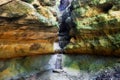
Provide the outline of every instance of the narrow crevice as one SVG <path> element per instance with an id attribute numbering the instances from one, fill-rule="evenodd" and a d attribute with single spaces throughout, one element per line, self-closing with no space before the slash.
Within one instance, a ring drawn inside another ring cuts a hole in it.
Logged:
<path id="1" fill-rule="evenodd" d="M 68 3 L 70 2 L 66 2 L 69 0 L 64 1 L 66 0 L 60 0 L 65 2 L 60 2 L 60 4 L 59 9 L 62 15 L 63 16 L 58 17 L 60 18 L 59 21 L 60 19 L 59 24 L 59 34 L 58 35 L 59 39 L 58 37 L 59 41 L 59 47 L 60 45 L 61 49 L 65 49 L 64 48 L 70 41 L 71 37 L 75 36 L 71 34 L 71 30 L 74 34 L 75 32 L 75 30 L 76 26 L 74 22 L 73 21 L 72 14 L 73 8 L 74 10 L 73 5 L 70 4 Z M 65 5 L 66 7 L 63 9 L 63 8 Z M 69 5 L 68 4 L 71 6 L 67 7 Z"/>
<path id="2" fill-rule="evenodd" d="M 61 0 L 60 2 L 59 9 L 61 15 L 62 13 L 62 16 L 58 17 L 59 23 L 59 29 L 58 33 L 59 31 L 58 36 L 58 43 L 60 48 L 60 52 L 61 53 L 57 54 L 56 65 L 55 64 L 56 68 L 55 66 L 56 69 L 61 69 L 62 71 L 62 56 L 64 53 L 64 48 L 70 43 L 70 39 L 74 36 L 70 34 L 72 33 L 70 33 L 72 29 L 73 34 L 74 33 L 76 26 L 74 22 L 73 23 L 72 13 L 73 9 L 74 9 L 72 4 L 70 4 L 69 0 Z"/>

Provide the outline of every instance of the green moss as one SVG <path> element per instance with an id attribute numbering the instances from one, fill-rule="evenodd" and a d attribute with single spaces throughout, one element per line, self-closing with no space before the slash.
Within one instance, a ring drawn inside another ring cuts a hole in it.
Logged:
<path id="1" fill-rule="evenodd" d="M 99 0 L 91 0 L 90 4 L 91 3 L 93 5 L 98 5 L 99 4 Z"/>
<path id="2" fill-rule="evenodd" d="M 89 71 L 95 71 L 95 72 L 100 70 L 101 69 L 105 69 L 105 66 L 101 64 L 91 64 L 89 68 Z"/>
<path id="3" fill-rule="evenodd" d="M 96 16 L 96 21 L 99 22 L 105 22 L 109 19 L 107 14 L 101 14 Z"/>
<path id="4" fill-rule="evenodd" d="M 75 69 L 79 70 L 80 68 L 77 62 L 73 62 L 70 66 L 71 67 L 74 69 Z"/>
<path id="5" fill-rule="evenodd" d="M 88 71 L 89 70 L 90 62 L 86 60 L 85 61 L 81 61 L 79 64 L 80 71 L 81 70 Z"/>
<path id="6" fill-rule="evenodd" d="M 77 27 L 78 30 L 83 29 L 88 29 L 92 30 L 102 28 L 109 26 L 110 27 L 114 27 L 112 26 L 117 27 L 119 26 L 118 23 L 119 25 L 118 21 L 119 23 L 119 17 L 118 19 L 116 18 L 110 18 L 110 16 L 106 14 L 101 14 L 96 16 L 95 16 L 82 19 L 83 20 L 78 20 L 76 21 Z"/>
<path id="7" fill-rule="evenodd" d="M 111 19 L 113 20 L 109 20 L 108 23 L 109 24 L 114 26 L 115 25 L 119 22 L 117 19 Z"/>
<path id="8" fill-rule="evenodd" d="M 65 67 L 74 69 L 83 71 L 92 72 L 97 72 L 102 69 L 103 70 L 104 70 L 109 67 L 113 67 L 116 63 L 116 59 L 112 57 L 105 57 L 95 56 L 81 55 L 70 55 L 66 57 L 65 55 L 65 62 L 64 60 L 65 66 L 64 64 Z"/>

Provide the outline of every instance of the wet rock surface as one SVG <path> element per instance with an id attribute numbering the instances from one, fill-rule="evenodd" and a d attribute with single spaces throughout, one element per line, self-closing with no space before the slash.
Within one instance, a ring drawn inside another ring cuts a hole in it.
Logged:
<path id="1" fill-rule="evenodd" d="M 119 80 L 120 78 L 120 67 L 119 58 L 113 57 L 103 57 L 84 55 L 63 55 L 63 66 L 62 64 L 63 70 L 61 71 L 57 71 L 59 72 L 52 71 L 55 69 L 56 55 L 42 55 L 40 56 L 35 56 L 20 58 L 6 60 L 2 60 L 0 61 L 1 65 L 0 70 L 0 79 L 3 80 L 102 80 L 106 79 L 108 80 L 113 79 L 113 80 L 117 79 Z"/>
<path id="2" fill-rule="evenodd" d="M 26 78 L 28 77 L 36 75 L 36 73 L 42 73 L 38 75 L 40 75 L 45 71 L 52 69 L 51 70 L 55 67 L 53 66 L 55 62 L 54 61 L 56 60 L 53 60 L 51 59 L 52 55 L 40 55 L 38 56 L 34 56 L 24 57 L 16 58 L 12 59 L 0 60 L 0 80 L 19 80 L 21 78 L 25 78 L 24 80 L 28 79 Z M 50 61 L 52 60 L 52 62 Z"/>
<path id="3" fill-rule="evenodd" d="M 119 71 L 120 67 L 116 66 L 115 65 L 115 69 L 114 66 L 112 69 L 108 69 L 103 71 L 98 74 L 96 78 L 93 79 L 96 80 L 105 80 L 103 79 L 111 80 L 111 79 L 115 80 L 119 80 L 120 78 L 120 71 L 119 73 L 120 69 Z M 117 68 L 116 69 L 116 67 L 117 67 Z"/>
<path id="4" fill-rule="evenodd" d="M 66 72 L 55 73 L 51 71 L 45 71 L 40 74 L 41 73 L 31 75 L 30 77 L 26 77 L 25 79 L 25 77 L 21 78 L 18 79 L 23 80 L 32 80 L 30 79 L 37 80 L 119 80 L 120 78 L 120 73 L 118 72 L 117 74 L 117 72 L 113 70 L 111 70 L 115 72 L 110 72 L 109 70 L 104 70 L 106 71 L 98 75 L 94 76 L 91 75 L 91 74 L 83 72 L 81 72 L 76 75 L 72 74 L 72 75 Z M 10 80 L 14 80 L 16 79 L 12 79 Z"/>

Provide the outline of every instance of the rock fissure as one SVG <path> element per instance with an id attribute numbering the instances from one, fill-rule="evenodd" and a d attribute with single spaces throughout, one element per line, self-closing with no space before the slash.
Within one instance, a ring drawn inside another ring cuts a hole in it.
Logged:
<path id="1" fill-rule="evenodd" d="M 67 43 L 68 45 L 72 36 L 70 34 L 70 30 L 74 27 L 75 28 L 76 27 L 74 22 L 73 21 L 72 15 L 71 15 L 73 10 L 73 6 L 70 2 L 69 0 L 67 1 L 61 0 L 59 8 L 59 10 L 61 14 L 61 15 L 62 16 L 58 17 L 59 21 L 59 29 L 58 33 L 59 31 L 58 36 L 58 41 L 60 49 L 60 54 L 57 54 L 56 65 L 55 64 L 56 67 L 54 68 L 58 69 L 62 69 L 62 58 L 63 60 L 62 56 L 64 52 L 64 49 L 67 45 Z"/>

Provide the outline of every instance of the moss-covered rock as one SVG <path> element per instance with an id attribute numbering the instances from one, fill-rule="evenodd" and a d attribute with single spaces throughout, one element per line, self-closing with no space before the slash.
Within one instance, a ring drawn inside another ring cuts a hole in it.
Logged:
<path id="1" fill-rule="evenodd" d="M 92 79 L 92 78 L 100 75 L 97 73 L 103 74 L 102 71 L 104 71 L 109 68 L 111 69 L 111 73 L 110 74 L 117 72 L 114 68 L 115 67 L 120 65 L 120 63 L 119 65 L 120 59 L 115 57 L 102 56 L 98 56 L 99 55 L 104 55 L 119 56 L 120 54 L 120 0 L 76 0 L 72 3 L 75 8 L 72 13 L 72 16 L 77 26 L 76 27 L 77 31 L 76 36 L 75 34 L 76 39 L 71 39 L 71 43 L 65 47 L 65 53 L 69 54 L 73 53 L 71 54 L 73 55 L 67 55 L 65 54 L 63 60 L 63 68 L 67 73 L 57 73 L 50 72 L 54 66 L 55 58 L 54 58 L 53 62 L 50 61 L 52 57 L 52 55 L 44 55 L 47 54 L 56 53 L 53 49 L 53 43 L 56 41 L 57 37 L 57 27 L 58 23 L 56 21 L 56 14 L 57 12 L 55 4 L 59 5 L 59 1 L 53 0 L 1 0 L 0 7 L 0 59 L 1 57 L 0 64 L 0 80 L 7 80 L 14 79 L 12 80 L 23 79 L 21 80 L 28 79 L 44 80 L 48 79 L 53 80 L 62 79 L 59 77 L 61 77 L 65 80 L 69 80 L 69 78 L 73 80 L 80 80 L 78 79 L 85 80 Z M 92 54 L 89 56 L 87 55 L 80 55 L 82 54 Z M 93 56 L 94 54 L 97 54 L 97 56 Z M 77 53 L 79 55 L 74 55 Z M 38 55 L 40 54 L 45 54 L 43 55 Z M 16 57 L 20 57 L 21 58 L 16 58 Z M 25 57 L 28 56 L 30 57 Z M 8 58 L 10 59 L 5 59 Z M 119 66 L 118 68 L 119 71 Z"/>
<path id="2" fill-rule="evenodd" d="M 2 65 L 0 68 L 0 79 L 3 80 L 7 80 L 14 79 L 12 80 L 20 79 L 21 77 L 25 78 L 29 77 L 34 74 L 38 74 L 37 73 L 51 69 L 53 69 L 53 64 L 50 64 L 50 60 L 52 56 L 53 55 L 43 55 L 41 56 L 33 56 L 29 57 L 17 58 L 5 60 L 1 60 L 0 63 L 0 65 Z"/>
<path id="3" fill-rule="evenodd" d="M 88 79 L 94 80 L 94 79 L 96 80 L 99 76 L 100 78 L 98 79 L 101 79 L 106 78 L 105 76 L 109 75 L 110 76 L 112 77 L 106 77 L 108 78 L 106 79 L 113 77 L 111 78 L 116 78 L 114 79 L 118 78 L 113 76 L 115 75 L 114 73 L 120 74 L 118 73 L 120 72 L 117 72 L 115 68 L 118 67 L 117 70 L 119 70 L 120 69 L 119 66 L 120 65 L 119 62 L 119 58 L 113 57 L 100 56 L 82 55 L 76 54 L 78 55 L 73 54 L 71 55 L 64 55 L 63 61 L 64 67 L 63 69 L 67 72 L 69 76 L 73 76 L 76 77 L 76 78 L 81 80 L 81 78 L 83 78 L 82 80 L 90 80 Z M 74 78 L 71 77 L 71 79 L 75 80 L 74 79 Z M 106 75 L 103 77 L 102 75 Z M 80 75 L 81 77 L 79 77 Z M 105 74 L 106 73 L 108 74 Z"/>
<path id="4" fill-rule="evenodd" d="M 71 42 L 66 48 L 66 52 L 71 53 L 82 53 L 95 54 L 114 55 L 119 55 L 119 48 L 120 50 L 119 43 L 120 39 L 119 38 L 115 37 L 120 34 L 119 30 L 120 28 L 120 14 L 119 16 L 120 11 L 119 4 L 120 6 L 120 1 L 116 0 L 85 0 L 87 1 L 81 0 L 75 0 L 77 1 L 73 1 L 72 3 L 75 8 L 72 13 L 74 20 L 74 21 L 76 24 L 77 25 L 76 28 L 78 32 L 76 34 L 76 42 L 75 40 L 73 44 Z M 117 40 L 115 39 L 117 38 Z"/>

